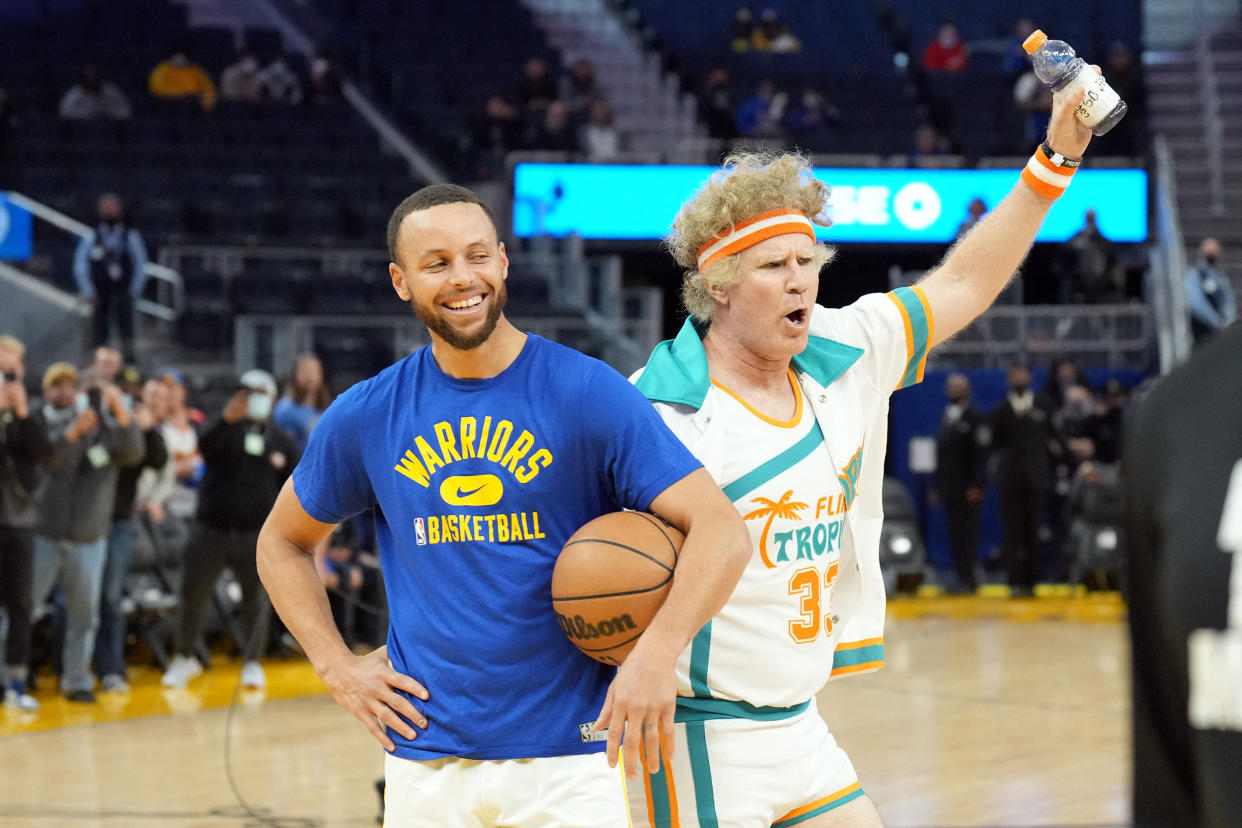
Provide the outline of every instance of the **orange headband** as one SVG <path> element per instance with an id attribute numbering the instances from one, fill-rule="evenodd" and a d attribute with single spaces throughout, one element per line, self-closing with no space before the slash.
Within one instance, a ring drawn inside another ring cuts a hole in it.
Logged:
<path id="1" fill-rule="evenodd" d="M 777 209 L 762 213 L 747 221 L 736 224 L 731 232 L 716 236 L 698 251 L 698 270 L 702 271 L 716 262 L 775 236 L 791 233 L 802 233 L 815 240 L 814 225 L 804 213 L 795 210 Z"/>

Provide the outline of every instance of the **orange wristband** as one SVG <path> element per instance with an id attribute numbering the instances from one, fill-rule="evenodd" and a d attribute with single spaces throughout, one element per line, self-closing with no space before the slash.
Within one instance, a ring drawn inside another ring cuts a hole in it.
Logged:
<path id="1" fill-rule="evenodd" d="M 1021 173 L 1021 179 L 1038 194 L 1054 200 L 1060 197 L 1068 186 L 1077 168 L 1057 165 L 1050 160 L 1041 146 L 1034 153 Z"/>

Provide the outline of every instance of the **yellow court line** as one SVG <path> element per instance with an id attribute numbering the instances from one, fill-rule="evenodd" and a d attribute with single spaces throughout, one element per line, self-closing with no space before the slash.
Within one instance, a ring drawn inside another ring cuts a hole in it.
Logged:
<path id="1" fill-rule="evenodd" d="M 35 695 L 41 706 L 38 712 L 24 712 L 5 706 L 0 717 L 0 737 L 35 731 L 154 716 L 191 714 L 204 710 L 227 707 L 233 699 L 240 673 L 240 661 L 214 656 L 214 667 L 179 690 L 160 686 L 161 673 L 152 667 L 129 667 L 131 692 L 123 694 L 97 692 L 97 701 L 93 704 L 69 702 L 55 689 L 56 679 L 46 674 L 40 676 L 40 687 Z M 263 690 L 242 690 L 238 703 L 248 706 L 258 703 L 327 693 L 326 689 L 307 660 L 295 659 L 290 661 L 270 660 L 264 663 L 267 685 Z"/>
<path id="2" fill-rule="evenodd" d="M 1126 607 L 1119 594 L 1114 592 L 1099 592 L 1076 596 L 1053 595 L 1033 598 L 1014 598 L 979 595 L 924 597 L 895 597 L 888 602 L 888 616 L 900 619 L 916 619 L 938 617 L 960 620 L 995 620 L 1017 623 L 1027 623 L 1052 620 L 1060 620 L 1095 623 L 1120 623 L 1126 619 Z"/>

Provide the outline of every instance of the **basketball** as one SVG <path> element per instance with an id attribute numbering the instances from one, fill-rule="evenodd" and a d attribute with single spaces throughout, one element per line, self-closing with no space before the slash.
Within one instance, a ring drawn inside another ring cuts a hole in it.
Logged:
<path id="1" fill-rule="evenodd" d="M 552 577 L 553 603 L 561 629 L 582 653 L 606 664 L 621 665 L 664 601 L 672 582 L 674 567 L 685 535 L 656 515 L 632 511 L 605 514 L 584 525 L 567 541 L 559 555 Z"/>

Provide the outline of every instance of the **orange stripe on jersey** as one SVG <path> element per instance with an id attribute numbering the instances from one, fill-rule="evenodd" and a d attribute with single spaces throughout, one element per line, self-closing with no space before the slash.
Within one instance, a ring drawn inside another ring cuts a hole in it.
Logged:
<path id="1" fill-rule="evenodd" d="M 884 661 L 874 661 L 839 667 L 834 667 L 830 675 L 835 676 L 878 670 L 884 666 Z"/>
<path id="2" fill-rule="evenodd" d="M 917 285 L 912 285 L 911 290 L 920 300 L 923 306 L 927 321 L 928 329 L 927 346 L 924 352 L 924 356 L 918 368 L 917 377 L 918 382 L 922 382 L 927 358 L 935 341 L 934 318 L 930 303 L 922 288 Z"/>
<path id="3" fill-rule="evenodd" d="M 906 363 L 908 366 L 909 361 L 913 356 L 915 352 L 913 329 L 912 323 L 907 310 L 899 299 L 890 292 L 885 294 L 893 303 L 899 311 L 904 325 L 907 351 L 906 352 Z M 902 380 L 899 380 L 898 389 L 902 388 L 901 383 L 904 379 L 905 371 L 903 371 Z"/>
<path id="4" fill-rule="evenodd" d="M 816 809 L 824 806 L 860 790 L 860 783 L 856 782 L 851 785 L 813 802 L 796 809 L 775 820 L 778 824 L 804 815 Z"/>
<path id="5" fill-rule="evenodd" d="M 744 399 L 731 389 L 714 379 L 709 380 L 712 384 L 733 398 L 751 413 L 766 423 L 777 427 L 786 429 L 795 427 L 801 422 L 803 409 L 803 396 L 792 368 L 788 368 L 787 373 L 795 399 L 795 410 L 791 418 L 787 421 L 781 421 L 764 414 L 753 407 Z"/>
<path id="6" fill-rule="evenodd" d="M 882 645 L 885 640 L 881 637 L 849 642 L 839 643 L 835 648 L 836 651 L 855 649 L 876 645 Z"/>

